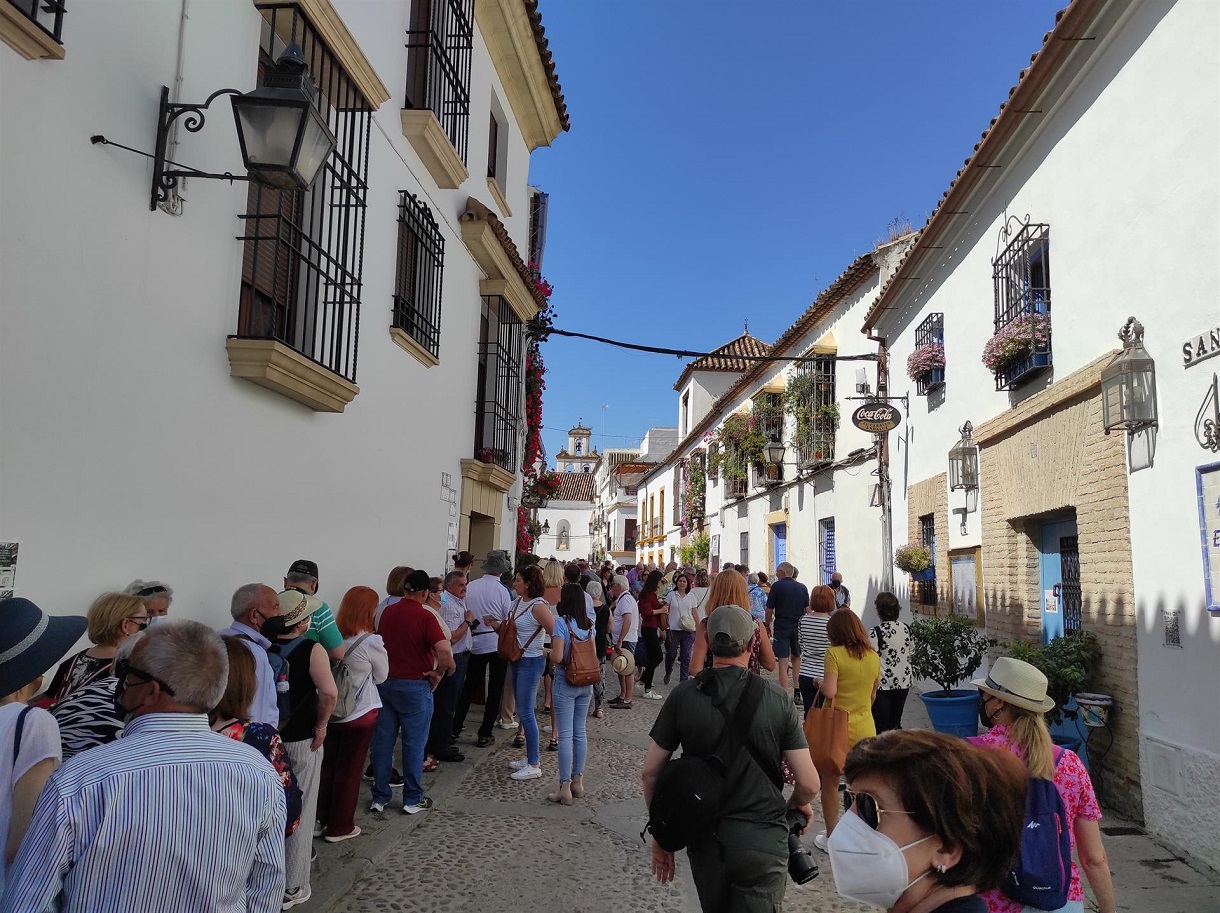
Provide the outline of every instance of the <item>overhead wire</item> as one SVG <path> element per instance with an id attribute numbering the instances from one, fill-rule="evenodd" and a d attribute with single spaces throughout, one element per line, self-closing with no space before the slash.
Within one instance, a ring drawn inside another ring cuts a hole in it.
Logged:
<path id="1" fill-rule="evenodd" d="M 595 335 L 549 327 L 533 333 L 536 338 L 543 339 L 551 335 L 583 339 L 625 349 L 647 353 L 670 355 L 681 358 L 721 357 L 732 360 L 761 363 L 796 362 L 811 362 L 820 360 L 851 361 L 878 361 L 880 356 L 875 353 L 866 353 L 855 355 L 843 355 L 823 353 L 814 353 L 803 355 L 751 355 L 718 351 L 708 352 L 644 345 Z"/>

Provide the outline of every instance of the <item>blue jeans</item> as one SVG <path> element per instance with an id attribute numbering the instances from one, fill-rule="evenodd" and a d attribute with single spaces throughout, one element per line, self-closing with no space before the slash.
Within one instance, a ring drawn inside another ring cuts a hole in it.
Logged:
<path id="1" fill-rule="evenodd" d="M 540 762 L 539 734 L 535 713 L 536 694 L 545 665 L 545 656 L 525 657 L 511 664 L 513 671 L 514 694 L 516 700 L 518 717 L 525 735 L 528 763 L 532 766 L 538 766 Z"/>
<path id="2" fill-rule="evenodd" d="M 592 686 L 571 686 L 562 670 L 557 668 L 552 691 L 552 698 L 558 729 L 556 736 L 559 747 L 558 755 L 559 777 L 561 784 L 570 780 L 575 776 L 582 776 L 587 752 L 586 722 L 589 704 L 592 696 Z"/>
<path id="3" fill-rule="evenodd" d="M 415 805 L 425 798 L 421 783 L 422 769 L 433 708 L 433 696 L 429 682 L 425 680 L 389 679 L 377 686 L 383 703 L 376 725 L 371 750 L 371 758 L 374 780 L 372 791 L 373 801 L 386 806 L 393 796 L 389 785 L 395 739 L 401 729 L 404 786 L 403 791 L 403 806 Z"/>
<path id="4" fill-rule="evenodd" d="M 695 632 L 676 629 L 670 629 L 666 646 L 665 677 L 667 682 L 671 676 L 675 660 L 679 662 L 680 681 L 685 682 L 690 676 L 690 660 L 692 655 Z"/>

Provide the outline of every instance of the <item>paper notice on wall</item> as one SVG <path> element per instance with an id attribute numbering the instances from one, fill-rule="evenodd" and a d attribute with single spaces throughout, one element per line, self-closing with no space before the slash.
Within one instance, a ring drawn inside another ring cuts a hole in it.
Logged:
<path id="1" fill-rule="evenodd" d="M 0 542 L 0 598 L 8 598 L 14 595 L 16 575 L 16 565 L 19 547 L 19 542 Z"/>
<path id="2" fill-rule="evenodd" d="M 458 524 L 455 522 L 449 522 L 447 532 L 447 548 L 452 549 L 456 548 L 458 543 Z"/>
<path id="3" fill-rule="evenodd" d="M 1059 600 L 1054 589 L 1046 589 L 1044 592 L 1044 613 L 1050 615 L 1059 614 Z"/>

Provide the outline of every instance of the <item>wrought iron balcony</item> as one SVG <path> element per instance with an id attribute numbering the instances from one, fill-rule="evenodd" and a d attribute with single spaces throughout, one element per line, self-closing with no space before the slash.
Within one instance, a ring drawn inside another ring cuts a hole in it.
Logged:
<path id="1" fill-rule="evenodd" d="M 748 481 L 745 479 L 727 479 L 725 482 L 725 498 L 731 500 L 740 499 L 746 497 L 748 488 Z"/>
<path id="2" fill-rule="evenodd" d="M 7 0 L 8 4 L 20 12 L 23 16 L 58 43 L 62 43 L 61 35 L 65 4 L 64 0 Z"/>

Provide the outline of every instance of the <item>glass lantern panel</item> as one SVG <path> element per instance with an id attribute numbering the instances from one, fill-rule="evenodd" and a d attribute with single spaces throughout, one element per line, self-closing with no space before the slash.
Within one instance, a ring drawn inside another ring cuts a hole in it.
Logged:
<path id="1" fill-rule="evenodd" d="M 336 139 L 315 111 L 311 111 L 310 116 L 305 126 L 305 131 L 295 169 L 303 184 L 308 187 L 313 184 L 322 166 L 334 147 Z"/>
<path id="2" fill-rule="evenodd" d="M 235 104 L 242 131 L 248 166 L 260 168 L 289 169 L 291 165 L 302 120 L 309 113 L 304 107 L 261 104 Z"/>

